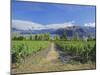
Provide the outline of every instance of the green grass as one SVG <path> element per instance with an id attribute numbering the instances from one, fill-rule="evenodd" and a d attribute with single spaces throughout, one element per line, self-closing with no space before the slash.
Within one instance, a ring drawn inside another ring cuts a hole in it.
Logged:
<path id="1" fill-rule="evenodd" d="M 49 42 L 47 41 L 12 41 L 12 47 L 11 52 L 14 57 L 12 57 L 13 59 L 11 60 L 16 60 L 16 62 L 19 61 L 20 58 L 24 58 L 29 55 L 33 53 L 35 53 L 39 52 L 39 51 L 44 49 L 48 47 L 49 46 Z"/>
<path id="2" fill-rule="evenodd" d="M 41 49 L 48 47 L 49 42 L 47 41 L 12 41 L 12 48 L 16 47 L 17 50 L 18 46 L 22 45 L 22 44 L 27 46 L 30 53 L 32 52 L 36 52 L 40 50 Z"/>
<path id="3" fill-rule="evenodd" d="M 84 41 L 57 41 L 55 42 L 56 44 L 62 51 L 63 52 L 67 54 L 70 54 L 72 56 L 78 56 L 78 61 L 80 59 L 82 62 L 95 61 L 96 55 L 96 45 L 95 41 L 86 41 L 88 42 Z"/>

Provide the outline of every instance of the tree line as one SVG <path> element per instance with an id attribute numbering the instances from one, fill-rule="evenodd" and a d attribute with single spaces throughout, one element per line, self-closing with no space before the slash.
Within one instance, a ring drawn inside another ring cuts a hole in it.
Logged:
<path id="1" fill-rule="evenodd" d="M 62 35 L 54 34 L 56 35 L 52 38 L 51 39 L 51 35 L 48 31 L 48 33 L 38 34 L 32 34 L 29 36 L 15 36 L 11 39 L 14 40 L 64 40 L 62 41 L 66 40 L 64 41 L 69 40 L 66 33 L 67 32 L 63 32 Z M 74 32 L 72 38 L 70 40 L 75 40 L 73 41 L 80 40 L 85 40 L 85 37 L 84 39 L 80 39 L 79 35 L 77 34 L 79 33 Z M 93 39 L 91 35 L 88 35 L 88 39 L 86 39 L 87 41 L 92 40 L 96 40 L 94 39 Z"/>
<path id="2" fill-rule="evenodd" d="M 33 34 L 32 36 L 32 34 L 29 36 L 16 36 L 12 37 L 12 40 L 50 40 L 50 33 L 48 32 L 49 33 L 41 34 Z"/>

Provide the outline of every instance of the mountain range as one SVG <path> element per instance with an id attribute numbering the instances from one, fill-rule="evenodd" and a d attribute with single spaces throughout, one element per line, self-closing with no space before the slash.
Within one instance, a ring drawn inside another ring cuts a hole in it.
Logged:
<path id="1" fill-rule="evenodd" d="M 35 34 L 41 34 L 49 32 L 51 35 L 58 34 L 60 37 L 65 31 L 68 37 L 72 37 L 73 35 L 73 33 L 78 33 L 79 37 L 85 37 L 83 36 L 88 37 L 88 35 L 92 34 L 90 35 L 93 37 L 95 37 L 96 33 L 96 31 L 95 27 L 91 27 L 81 26 L 70 26 L 68 27 L 56 29 L 45 29 L 37 30 L 33 30 L 32 29 L 30 30 L 31 29 L 27 30 L 18 29 L 13 27 L 12 30 L 13 33 L 19 33 L 20 35 L 24 35 L 28 34 L 26 35 Z"/>

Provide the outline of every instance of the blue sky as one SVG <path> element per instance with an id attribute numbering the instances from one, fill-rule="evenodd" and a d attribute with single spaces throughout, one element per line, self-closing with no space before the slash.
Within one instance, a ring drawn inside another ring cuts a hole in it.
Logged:
<path id="1" fill-rule="evenodd" d="M 27 2 L 13 1 L 12 4 L 12 20 L 28 21 L 30 21 L 34 23 L 43 24 L 41 25 L 56 24 L 71 23 L 72 21 L 75 25 L 79 25 L 81 26 L 83 25 L 95 23 L 95 6 L 86 6 L 76 5 L 64 4 L 46 3 L 29 2 Z"/>

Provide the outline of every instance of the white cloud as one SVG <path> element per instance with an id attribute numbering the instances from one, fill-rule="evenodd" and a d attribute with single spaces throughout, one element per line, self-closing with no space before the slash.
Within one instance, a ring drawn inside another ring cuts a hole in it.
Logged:
<path id="1" fill-rule="evenodd" d="M 27 30 L 32 29 L 30 30 L 35 29 L 33 30 L 38 29 L 42 29 L 43 27 L 43 25 L 36 23 L 34 23 L 30 21 L 17 20 L 12 20 L 12 27 L 15 28 L 25 30 Z"/>
<path id="2" fill-rule="evenodd" d="M 46 25 L 46 28 L 53 29 L 65 28 L 71 26 L 75 25 L 72 23 L 74 22 L 68 22 L 68 23 L 56 24 L 52 24 Z"/>
<path id="3" fill-rule="evenodd" d="M 84 24 L 84 26 L 91 27 L 95 27 L 95 23 L 88 23 Z"/>
<path id="4" fill-rule="evenodd" d="M 74 24 L 74 22 L 73 21 L 60 24 L 52 24 L 44 25 L 36 23 L 30 21 L 18 20 L 12 20 L 12 28 L 22 29 L 23 30 L 27 30 L 32 29 L 30 30 L 35 30 L 48 29 L 54 29 L 63 28 L 67 27 L 75 25 Z"/>

